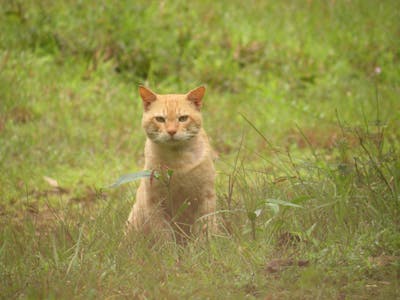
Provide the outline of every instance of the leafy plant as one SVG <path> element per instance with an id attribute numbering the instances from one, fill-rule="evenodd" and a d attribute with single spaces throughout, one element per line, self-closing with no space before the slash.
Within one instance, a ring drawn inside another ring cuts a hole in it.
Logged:
<path id="1" fill-rule="evenodd" d="M 114 188 L 118 187 L 123 184 L 129 183 L 140 179 L 143 178 L 149 178 L 153 176 L 156 177 L 157 177 L 158 172 L 156 175 L 154 172 L 154 171 L 145 170 L 139 172 L 127 174 L 122 176 L 116 180 L 113 184 L 109 185 L 109 188 Z"/>

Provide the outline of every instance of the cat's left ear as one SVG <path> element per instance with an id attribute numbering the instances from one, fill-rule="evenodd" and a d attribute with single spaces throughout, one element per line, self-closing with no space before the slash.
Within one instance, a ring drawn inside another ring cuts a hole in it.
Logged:
<path id="1" fill-rule="evenodd" d="M 204 97 L 205 91 L 205 87 L 203 86 L 202 86 L 190 91 L 187 95 L 187 99 L 193 103 L 199 111 L 201 109 L 202 103 L 202 98 Z"/>

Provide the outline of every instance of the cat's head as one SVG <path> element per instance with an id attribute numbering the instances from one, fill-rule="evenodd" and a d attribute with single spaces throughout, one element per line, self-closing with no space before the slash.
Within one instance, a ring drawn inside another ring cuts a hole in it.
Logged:
<path id="1" fill-rule="evenodd" d="M 199 87 L 185 94 L 170 94 L 160 95 L 155 93 L 146 87 L 140 86 L 139 93 L 143 102 L 144 111 L 142 121 L 142 125 L 149 139 L 158 144 L 174 145 L 178 145 L 190 140 L 200 132 L 202 125 L 202 119 L 200 110 L 202 105 L 202 101 L 205 91 L 205 87 Z"/>

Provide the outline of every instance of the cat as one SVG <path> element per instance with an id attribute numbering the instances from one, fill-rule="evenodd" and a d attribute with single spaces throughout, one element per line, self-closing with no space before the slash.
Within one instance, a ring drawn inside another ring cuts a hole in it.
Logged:
<path id="1" fill-rule="evenodd" d="M 145 170 L 153 170 L 152 176 L 148 178 L 142 178 L 136 194 L 136 200 L 128 219 L 128 232 L 131 228 L 139 232 L 183 240 L 193 236 L 193 233 L 215 232 L 215 220 L 216 196 L 214 187 L 216 174 L 213 162 L 214 158 L 214 153 L 209 143 L 208 137 L 202 126 L 202 120 L 201 109 L 205 88 L 201 86 L 185 94 L 168 94 L 160 95 L 143 86 L 139 86 L 139 93 L 143 103 L 143 110 L 142 125 L 147 137 L 145 145 Z"/>

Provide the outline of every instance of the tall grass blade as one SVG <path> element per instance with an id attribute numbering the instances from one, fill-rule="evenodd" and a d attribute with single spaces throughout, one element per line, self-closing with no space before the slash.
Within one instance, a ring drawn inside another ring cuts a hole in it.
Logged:
<path id="1" fill-rule="evenodd" d="M 284 206 L 299 208 L 303 208 L 303 206 L 289 202 L 283 200 L 277 199 L 271 199 L 271 198 L 266 200 L 266 204 L 270 204 L 270 203 L 279 205 Z"/>
<path id="2" fill-rule="evenodd" d="M 76 261 L 80 250 L 81 240 L 83 230 L 83 226 L 82 225 L 79 231 L 79 234 L 78 239 L 76 244 L 74 253 L 69 263 L 67 270 L 66 275 L 68 275 L 71 269 L 75 264 L 76 266 Z"/>

